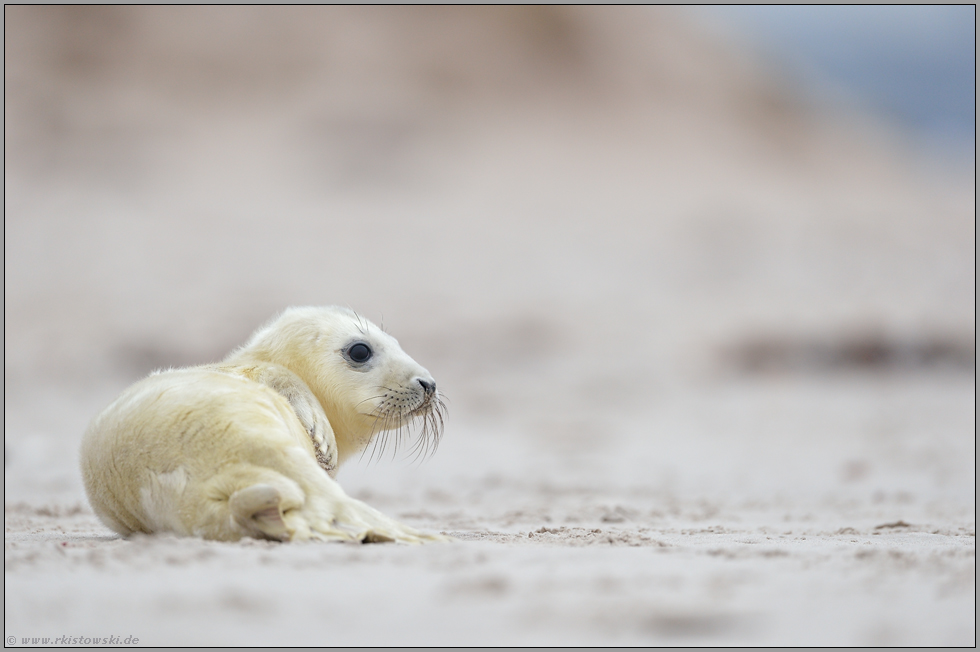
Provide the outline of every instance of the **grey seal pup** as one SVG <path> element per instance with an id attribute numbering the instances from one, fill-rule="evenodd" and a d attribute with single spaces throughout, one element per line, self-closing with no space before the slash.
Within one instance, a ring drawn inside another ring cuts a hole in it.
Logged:
<path id="1" fill-rule="evenodd" d="M 133 385 L 92 421 L 81 441 L 81 469 L 88 498 L 97 516 L 119 534 L 166 532 L 229 542 L 249 537 L 288 541 L 316 540 L 426 542 L 448 539 L 440 535 L 421 533 L 346 495 L 334 477 L 340 464 L 369 445 L 372 440 L 415 424 L 421 427 L 419 445 L 437 445 L 443 427 L 444 403 L 430 373 L 405 353 L 394 338 L 348 309 L 337 307 L 300 307 L 288 309 L 220 363 L 156 372 Z"/>

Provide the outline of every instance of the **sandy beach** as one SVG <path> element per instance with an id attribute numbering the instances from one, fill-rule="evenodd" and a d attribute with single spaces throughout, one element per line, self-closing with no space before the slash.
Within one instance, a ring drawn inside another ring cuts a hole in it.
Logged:
<path id="1" fill-rule="evenodd" d="M 765 645 L 976 646 L 975 170 L 929 161 L 895 125 L 846 106 L 815 105 L 754 55 L 703 30 L 682 10 L 627 8 L 437 10 L 322 8 L 6 8 L 5 13 L 5 635 L 7 647 L 54 644 L 186 646 Z M 348 493 L 417 528 L 450 534 L 456 542 L 434 545 L 221 543 L 159 535 L 121 539 L 97 520 L 86 500 L 78 467 L 78 444 L 88 422 L 127 386 L 155 369 L 217 361 L 287 305 L 348 305 L 384 327 L 435 376 L 450 405 L 446 432 L 435 455 L 416 462 L 403 450 L 349 462 L 337 477 Z"/>

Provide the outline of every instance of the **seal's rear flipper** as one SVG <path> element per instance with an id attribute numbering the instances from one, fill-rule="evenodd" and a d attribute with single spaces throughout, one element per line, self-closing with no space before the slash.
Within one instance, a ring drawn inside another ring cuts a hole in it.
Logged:
<path id="1" fill-rule="evenodd" d="M 383 543 L 396 541 L 395 537 L 371 530 L 369 530 L 364 536 L 361 543 Z"/>
<path id="2" fill-rule="evenodd" d="M 229 506 L 235 522 L 246 529 L 254 536 L 282 541 L 287 541 L 291 539 L 291 534 L 283 519 L 281 508 L 281 496 L 279 491 L 273 486 L 266 484 L 257 484 L 235 492 L 229 499 Z"/>

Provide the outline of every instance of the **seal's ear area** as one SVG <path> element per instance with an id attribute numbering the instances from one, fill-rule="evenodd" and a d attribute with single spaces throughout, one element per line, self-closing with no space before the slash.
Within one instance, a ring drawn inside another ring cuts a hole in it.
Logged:
<path id="1" fill-rule="evenodd" d="M 235 492 L 229 499 L 229 505 L 234 521 L 247 530 L 254 536 L 275 540 L 286 541 L 291 540 L 291 535 L 283 519 L 280 506 L 281 500 L 280 492 L 274 487 L 266 484 L 257 484 Z"/>

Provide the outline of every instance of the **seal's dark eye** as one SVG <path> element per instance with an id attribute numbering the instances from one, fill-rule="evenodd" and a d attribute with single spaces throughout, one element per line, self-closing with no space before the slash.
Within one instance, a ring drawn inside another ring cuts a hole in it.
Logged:
<path id="1" fill-rule="evenodd" d="M 349 348 L 348 355 L 352 361 L 359 363 L 363 363 L 369 360 L 372 356 L 372 351 L 370 347 L 363 343 L 357 343 Z"/>

